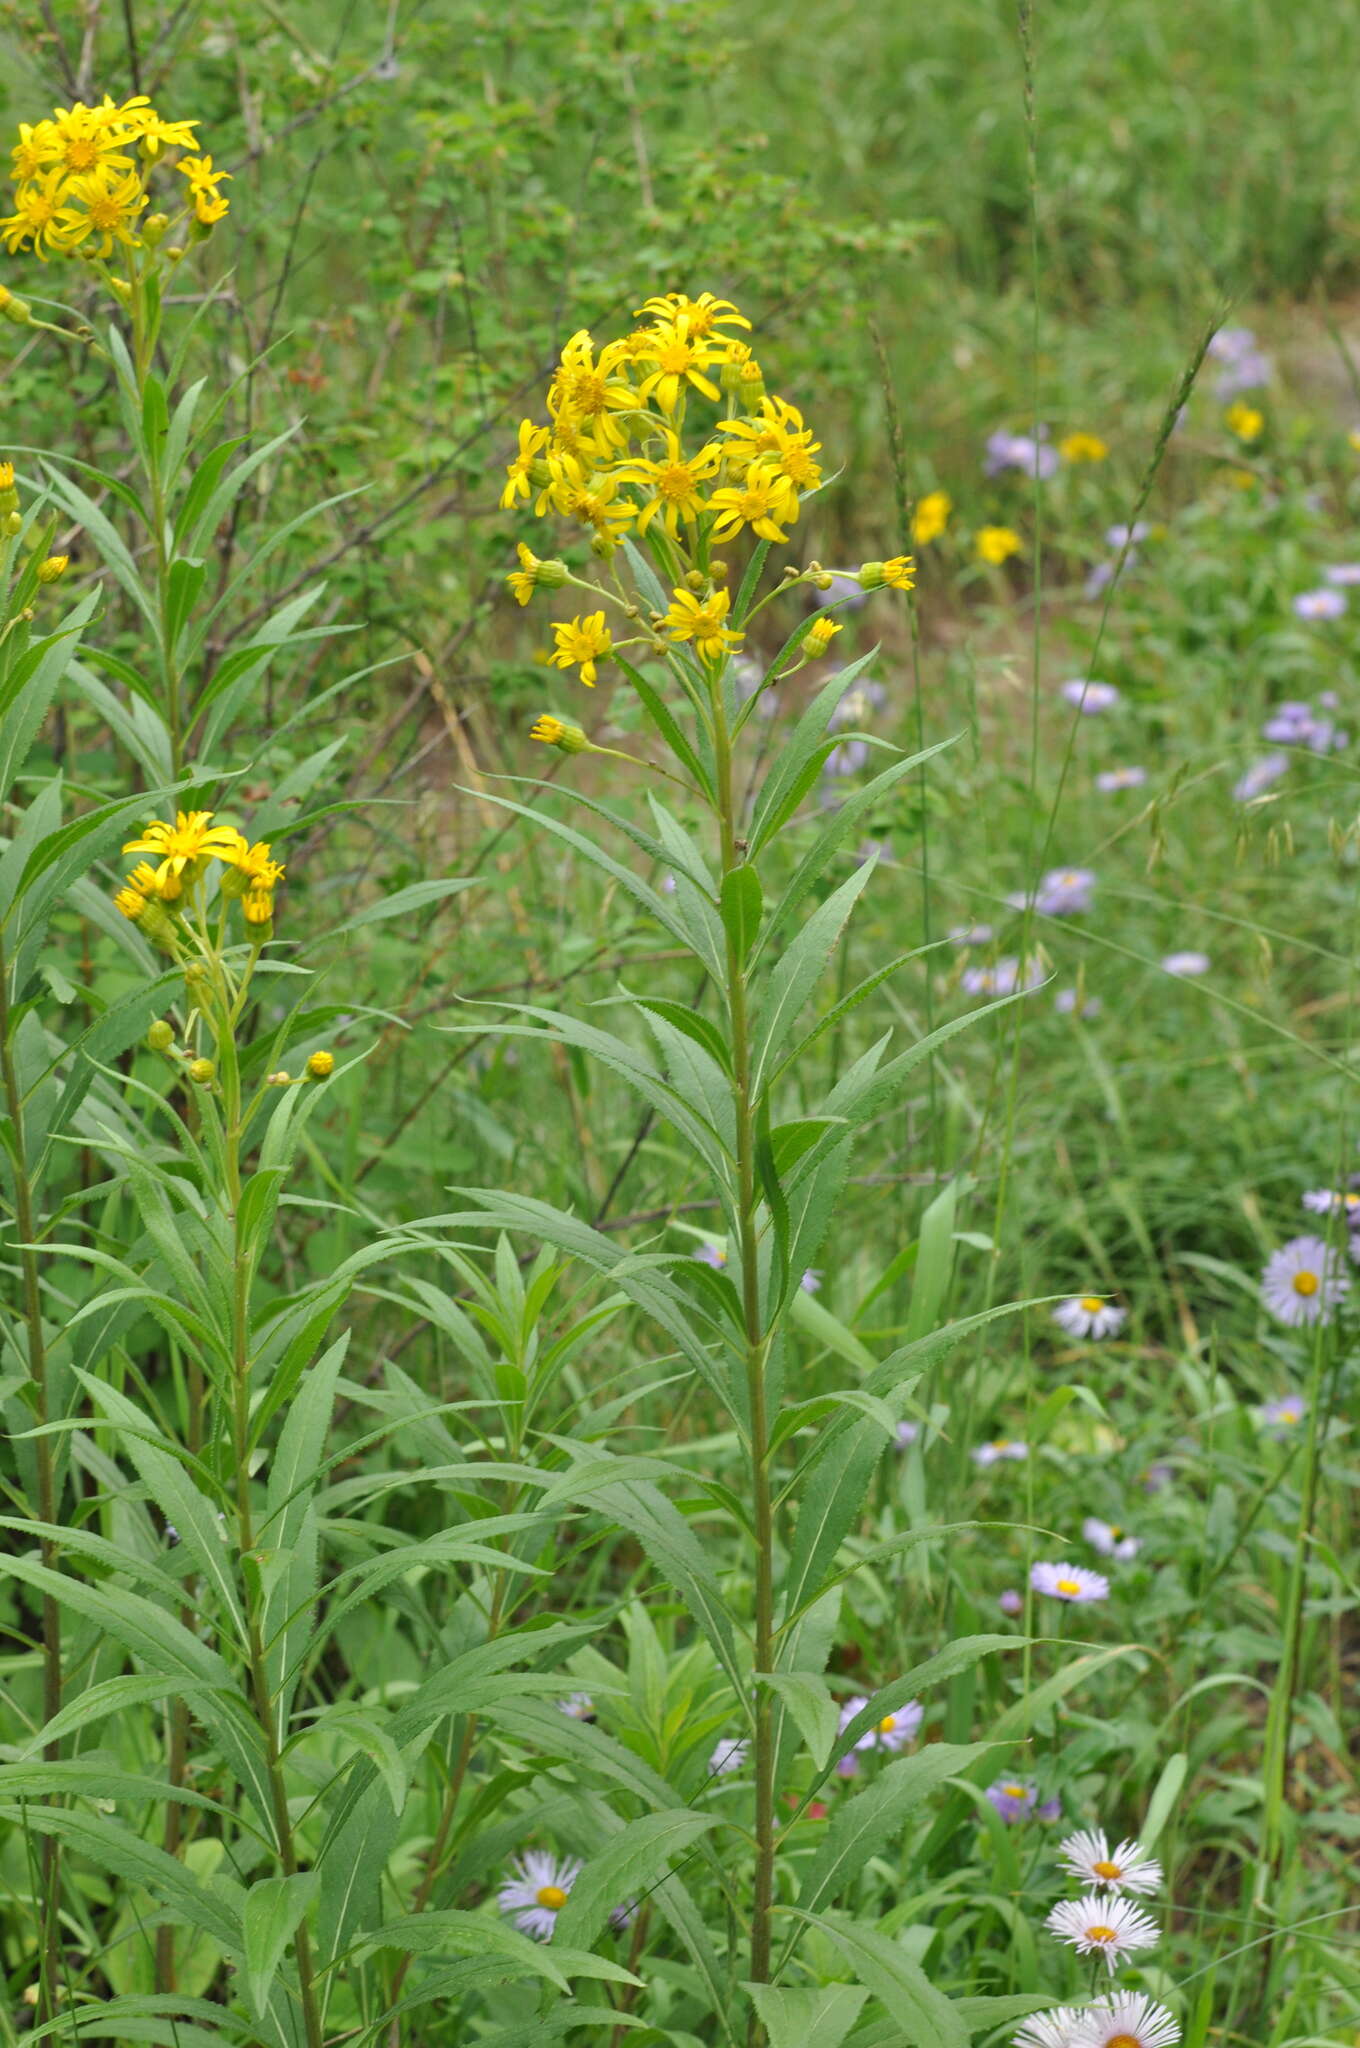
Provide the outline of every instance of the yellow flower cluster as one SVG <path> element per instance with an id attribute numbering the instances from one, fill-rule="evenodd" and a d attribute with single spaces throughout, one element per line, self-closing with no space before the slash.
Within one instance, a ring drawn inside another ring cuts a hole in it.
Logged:
<path id="1" fill-rule="evenodd" d="M 0 235 L 12 255 L 29 246 L 41 260 L 53 254 L 107 259 L 117 246 L 141 247 L 144 229 L 158 224 L 148 241 L 159 240 L 170 224 L 163 215 L 141 220 L 150 202 L 149 181 L 165 150 L 196 151 L 195 121 L 166 122 L 144 95 L 116 105 L 108 96 L 97 107 L 78 102 L 33 125 L 20 123 L 18 141 L 11 152 L 14 211 L 0 220 Z M 219 187 L 231 174 L 214 169 L 211 155 L 181 154 L 173 167 L 184 180 L 183 213 L 203 231 L 226 215 L 229 203 Z"/>
<path id="2" fill-rule="evenodd" d="M 212 812 L 178 812 L 172 823 L 157 819 L 149 822 L 140 835 L 123 844 L 123 852 L 152 856 L 138 864 L 114 898 L 117 908 L 134 923 L 143 919 L 151 905 L 176 906 L 184 893 L 201 877 L 209 860 L 216 859 L 225 870 L 220 885 L 224 897 L 241 901 L 246 924 L 258 929 L 272 923 L 275 890 L 286 869 L 272 859 L 269 843 L 251 844 L 235 827 L 212 824 Z"/>
<path id="3" fill-rule="evenodd" d="M 656 523 L 673 542 L 728 539 L 746 529 L 770 541 L 783 541 L 799 514 L 801 496 L 820 486 L 819 444 L 793 405 L 765 394 L 762 374 L 747 344 L 729 329 L 749 330 L 750 323 L 731 303 L 704 292 L 697 299 L 673 292 L 647 300 L 636 316 L 645 324 L 598 349 L 585 329 L 568 340 L 547 390 L 547 424 L 524 420 L 501 502 L 505 510 L 531 498 L 538 517 L 553 511 L 588 530 L 606 555 L 629 532 L 645 537 Z M 692 446 L 684 440 L 686 407 L 697 398 L 728 409 Z"/>

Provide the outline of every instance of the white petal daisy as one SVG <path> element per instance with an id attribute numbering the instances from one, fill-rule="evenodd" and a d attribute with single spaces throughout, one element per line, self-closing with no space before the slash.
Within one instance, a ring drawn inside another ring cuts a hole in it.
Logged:
<path id="1" fill-rule="evenodd" d="M 740 1771 L 745 1765 L 750 1742 L 743 1738 L 724 1738 L 716 1745 L 707 1763 L 710 1775 L 718 1776 L 727 1775 Z"/>
<path id="2" fill-rule="evenodd" d="M 1268 1311 L 1289 1327 L 1329 1320 L 1332 1311 L 1347 1293 L 1351 1282 L 1341 1267 L 1339 1254 L 1317 1236 L 1302 1236 L 1292 1239 L 1271 1255 L 1262 1277 L 1262 1301 Z"/>
<path id="3" fill-rule="evenodd" d="M 1068 1872 L 1088 1885 L 1102 1886 L 1110 1891 L 1144 1893 L 1155 1891 L 1161 1884 L 1163 1875 L 1160 1863 L 1146 1855 L 1136 1840 L 1122 1840 L 1112 1852 L 1105 1831 L 1080 1831 L 1062 1841 L 1058 1850 L 1059 1860 Z"/>
<path id="4" fill-rule="evenodd" d="M 1081 1566 L 1043 1562 L 1037 1562 L 1031 1567 L 1030 1582 L 1035 1591 L 1047 1596 L 1078 1604 L 1100 1601 L 1109 1598 L 1110 1584 L 1105 1576 Z"/>
<path id="5" fill-rule="evenodd" d="M 1015 2048 L 1077 2048 L 1082 2038 L 1077 2030 L 1084 2015 L 1077 2008 L 1059 2007 L 1047 2012 L 1035 2014 L 1026 2019 L 1013 2039 Z"/>
<path id="6" fill-rule="evenodd" d="M 1097 2003 L 1080 2014 L 1080 2030 L 1073 2040 L 1072 2048 L 1174 2048 L 1181 2038 L 1181 2027 L 1169 2010 L 1141 1994 L 1132 1994 Z"/>
<path id="7" fill-rule="evenodd" d="M 550 1852 L 530 1850 L 514 1860 L 511 1867 L 514 1875 L 501 1885 L 498 1896 L 499 1910 L 512 1916 L 519 1931 L 543 1941 L 551 1940 L 558 1915 L 582 1869 L 581 1858 L 559 1858 Z"/>
<path id="8" fill-rule="evenodd" d="M 1126 1311 L 1098 1296 L 1089 1295 L 1065 1299 L 1053 1312 L 1053 1320 L 1070 1335 L 1080 1338 L 1100 1339 L 1118 1332 L 1126 1319 Z"/>
<path id="9" fill-rule="evenodd" d="M 1121 1525 L 1111 1524 L 1097 1517 L 1087 1517 L 1082 1524 L 1083 1537 L 1101 1554 L 1123 1562 L 1131 1561 L 1137 1555 L 1141 1545 L 1139 1539 L 1128 1534 Z"/>
<path id="10" fill-rule="evenodd" d="M 1158 1926 L 1141 1908 L 1112 1892 L 1095 1892 L 1075 1901 L 1063 1900 L 1048 1914 L 1045 1925 L 1056 1937 L 1072 1944 L 1079 1954 L 1103 1955 L 1111 1974 L 1125 1954 L 1155 1945 L 1159 1938 Z"/>

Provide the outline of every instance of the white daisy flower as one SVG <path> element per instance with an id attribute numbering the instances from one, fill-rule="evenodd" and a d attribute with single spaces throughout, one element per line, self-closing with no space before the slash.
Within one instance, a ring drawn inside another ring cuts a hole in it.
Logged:
<path id="1" fill-rule="evenodd" d="M 1131 1561 L 1141 1548 L 1140 1539 L 1131 1536 L 1119 1525 L 1111 1524 L 1099 1518 L 1089 1516 L 1083 1523 L 1082 1532 L 1085 1539 L 1101 1554 L 1121 1562 Z"/>
<path id="2" fill-rule="evenodd" d="M 1099 772 L 1095 778 L 1095 786 L 1102 793 L 1112 793 L 1143 786 L 1149 777 L 1147 769 L 1139 765 L 1131 764 Z"/>
<path id="3" fill-rule="evenodd" d="M 529 1850 L 512 1862 L 513 1876 L 502 1884 L 498 1896 L 499 1910 L 513 1917 L 516 1927 L 522 1932 L 545 1942 L 552 1939 L 558 1913 L 565 1904 L 582 1866 L 581 1858 L 559 1858 L 550 1852 Z"/>
<path id="4" fill-rule="evenodd" d="M 1094 1295 L 1065 1299 L 1053 1312 L 1053 1320 L 1072 1337 L 1100 1339 L 1118 1332 L 1128 1317 L 1125 1310 Z"/>
<path id="5" fill-rule="evenodd" d="M 1060 685 L 1060 695 L 1087 716 L 1109 710 L 1120 701 L 1120 691 L 1109 683 L 1087 678 L 1074 678 Z"/>
<path id="6" fill-rule="evenodd" d="M 1028 1446 L 1022 1442 L 1006 1440 L 996 1440 L 974 1448 L 971 1455 L 975 1463 L 985 1469 L 1000 1461 L 1024 1461 L 1028 1456 Z"/>
<path id="7" fill-rule="evenodd" d="M 895 1448 L 900 1451 L 908 1450 L 920 1437 L 920 1426 L 915 1422 L 905 1419 L 897 1422 L 894 1439 Z"/>
<path id="8" fill-rule="evenodd" d="M 979 946 L 991 942 L 995 935 L 992 925 L 981 922 L 975 922 L 970 924 L 951 927 L 946 935 L 950 943 L 959 946 Z"/>
<path id="9" fill-rule="evenodd" d="M 1156 1945 L 1160 1935 L 1155 1922 L 1141 1908 L 1113 1892 L 1095 1892 L 1075 1901 L 1063 1900 L 1048 1914 L 1045 1925 L 1056 1937 L 1072 1944 L 1079 1954 L 1103 1955 L 1111 1974 L 1125 1954 Z"/>
<path id="10" fill-rule="evenodd" d="M 890 1752 L 900 1751 L 910 1740 L 922 1722 L 924 1710 L 918 1701 L 912 1700 L 882 1718 L 857 1739 L 854 1745 L 856 1752 L 878 1747 Z M 846 1700 L 840 1711 L 839 1728 L 842 1733 L 869 1703 L 867 1696 L 855 1696 Z"/>
<path id="11" fill-rule="evenodd" d="M 711 1776 L 729 1775 L 743 1769 L 749 1748 L 749 1742 L 742 1738 L 724 1738 L 717 1744 L 708 1761 L 708 1769 Z"/>
<path id="12" fill-rule="evenodd" d="M 1059 1860 L 1068 1873 L 1089 1885 L 1102 1886 L 1113 1892 L 1151 1893 L 1161 1885 L 1163 1875 L 1160 1863 L 1146 1855 L 1136 1840 L 1122 1840 L 1112 1852 L 1105 1831 L 1079 1831 L 1062 1841 L 1058 1850 Z"/>
<path id="13" fill-rule="evenodd" d="M 1033 2015 L 1026 2019 L 1013 2039 L 1014 2048 L 1079 2048 L 1081 2037 L 1078 2030 L 1083 2015 L 1077 2008 L 1059 2007 L 1046 2012 Z"/>
<path id="14" fill-rule="evenodd" d="M 1030 1581 L 1034 1590 L 1042 1594 L 1076 1604 L 1086 1604 L 1108 1599 L 1110 1589 L 1109 1580 L 1103 1575 L 1080 1566 L 1037 1561 L 1031 1568 Z"/>
<path id="15" fill-rule="evenodd" d="M 1329 1320 L 1332 1311 L 1348 1292 L 1351 1281 L 1341 1268 L 1339 1255 L 1318 1236 L 1302 1236 L 1292 1239 L 1272 1254 L 1262 1276 L 1262 1297 L 1265 1308 L 1281 1322 L 1292 1327 Z"/>
<path id="16" fill-rule="evenodd" d="M 589 1722 L 595 1721 L 597 1712 L 593 1698 L 583 1690 L 570 1694 L 557 1702 L 561 1712 L 573 1719 Z"/>
<path id="17" fill-rule="evenodd" d="M 1194 950 L 1182 950 L 1173 952 L 1163 957 L 1160 964 L 1164 972 L 1178 978 L 1194 978 L 1207 973 L 1211 965 L 1209 957 L 1204 953 Z"/>
<path id="18" fill-rule="evenodd" d="M 1328 1189 L 1306 1190 L 1301 1199 L 1304 1207 L 1314 1213 L 1324 1215 L 1343 1211 L 1350 1219 L 1360 1221 L 1360 1190 L 1351 1189 L 1344 1191 Z"/>
<path id="19" fill-rule="evenodd" d="M 1080 2014 L 1080 2030 L 1073 2042 L 1073 2048 L 1174 2048 L 1181 2038 L 1181 2027 L 1169 2010 L 1141 1994 L 1129 1994 L 1094 2004 Z"/>

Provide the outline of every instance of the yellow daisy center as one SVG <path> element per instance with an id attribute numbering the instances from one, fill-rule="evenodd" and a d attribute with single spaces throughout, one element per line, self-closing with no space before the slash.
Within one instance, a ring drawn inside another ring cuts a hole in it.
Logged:
<path id="1" fill-rule="evenodd" d="M 1318 1292 L 1319 1280 L 1315 1273 L 1305 1270 L 1293 1275 L 1292 1285 L 1295 1292 L 1305 1298 L 1313 1296 Z"/>
<path id="2" fill-rule="evenodd" d="M 1016 1799 L 1023 1799 L 1027 1797 L 1027 1788 L 1021 1784 L 1011 1783 L 1002 1786 L 1002 1791 L 1006 1796 Z"/>
<path id="3" fill-rule="evenodd" d="M 680 337 L 662 343 L 657 352 L 656 359 L 663 374 L 684 375 L 693 363 L 695 351 L 689 342 Z"/>
<path id="4" fill-rule="evenodd" d="M 819 467 L 805 449 L 793 446 L 784 452 L 782 465 L 785 473 L 796 486 L 805 487 L 819 480 L 820 472 Z"/>
<path id="5" fill-rule="evenodd" d="M 91 197 L 87 204 L 90 221 L 95 228 L 106 231 L 116 228 L 123 219 L 125 210 L 119 198 L 110 192 Z"/>
<path id="6" fill-rule="evenodd" d="M 1101 1298 L 1088 1295 L 1079 1299 L 1079 1307 L 1090 1316 L 1097 1313 L 1103 1308 L 1104 1304 Z"/>
<path id="7" fill-rule="evenodd" d="M 560 1911 L 567 1901 L 567 1893 L 561 1887 L 549 1884 L 540 1888 L 535 1895 L 537 1905 L 553 1912 Z"/>
<path id="8" fill-rule="evenodd" d="M 1121 1875 L 1121 1866 L 1111 1861 L 1106 1860 L 1094 1862 L 1091 1867 L 1093 1874 L 1107 1881 L 1116 1881 Z"/>
<path id="9" fill-rule="evenodd" d="M 1057 1591 L 1061 1594 L 1071 1596 L 1078 1595 L 1081 1589 L 1080 1582 L 1070 1578 L 1060 1578 L 1055 1581 Z"/>
<path id="10" fill-rule="evenodd" d="M 1117 1941 L 1118 1937 L 1116 1930 L 1104 1925 L 1097 1925 L 1086 1928 L 1086 1938 L 1093 1943 L 1107 1944 Z"/>
<path id="11" fill-rule="evenodd" d="M 1135 2036 L 1127 2033 L 1121 2033 L 1111 2037 L 1103 2044 L 1103 2048 L 1146 2048 L 1144 2044 Z"/>
<path id="12" fill-rule="evenodd" d="M 66 141 L 64 153 L 67 167 L 74 172 L 84 172 L 93 168 L 99 163 L 99 153 L 97 143 L 90 137 L 73 137 Z"/>
<path id="13" fill-rule="evenodd" d="M 878 1725 L 878 1732 L 884 1735 L 892 1733 L 896 1725 L 896 1715 L 889 1714 L 881 1719 Z"/>
<path id="14" fill-rule="evenodd" d="M 656 486 L 659 496 L 671 503 L 679 503 L 694 493 L 695 481 L 688 466 L 681 463 L 663 465 L 656 473 Z"/>

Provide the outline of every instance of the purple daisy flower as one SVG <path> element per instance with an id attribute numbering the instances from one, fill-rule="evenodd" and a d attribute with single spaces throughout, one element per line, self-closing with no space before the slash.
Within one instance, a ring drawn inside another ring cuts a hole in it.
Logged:
<path id="1" fill-rule="evenodd" d="M 514 1924 L 522 1932 L 545 1942 L 552 1939 L 558 1913 L 565 1904 L 573 1885 L 583 1866 L 580 1858 L 560 1858 L 549 1852 L 532 1850 L 513 1860 L 511 1877 L 501 1885 L 498 1895 L 500 1910 L 514 1919 Z"/>
<path id="2" fill-rule="evenodd" d="M 1247 768 L 1234 786 L 1232 793 L 1234 800 L 1240 803 L 1250 802 L 1260 796 L 1287 772 L 1289 765 L 1288 757 L 1279 752 L 1264 757 Z"/>
<path id="3" fill-rule="evenodd" d="M 1023 1612 L 1024 1604 L 1023 1596 L 1018 1589 L 1009 1588 L 1002 1591 L 998 1598 L 998 1605 L 1003 1613 L 1012 1617 L 1018 1616 Z"/>
<path id="4" fill-rule="evenodd" d="M 1334 587 L 1346 587 L 1360 585 L 1360 563 L 1342 563 L 1327 566 L 1323 572 L 1325 582 Z"/>
<path id="5" fill-rule="evenodd" d="M 1193 978 L 1201 976 L 1210 970 L 1211 962 L 1206 954 L 1193 950 L 1182 950 L 1173 952 L 1163 957 L 1160 964 L 1163 971 L 1176 978 Z"/>
<path id="6" fill-rule="evenodd" d="M 1099 772 L 1095 778 L 1095 787 L 1102 793 L 1113 793 L 1143 786 L 1148 780 L 1148 770 L 1136 763 Z"/>
<path id="7" fill-rule="evenodd" d="M 985 1796 L 1005 1822 L 1012 1824 L 1028 1819 L 1037 1805 L 1037 1789 L 1032 1781 L 998 1780 L 986 1788 Z"/>
<path id="8" fill-rule="evenodd" d="M 1048 871 L 1040 878 L 1035 905 L 1040 914 L 1048 916 L 1078 915 L 1090 910 L 1097 879 L 1091 871 L 1068 868 Z"/>
<path id="9" fill-rule="evenodd" d="M 1342 590 L 1331 587 L 1321 587 L 1298 595 L 1292 600 L 1292 608 L 1296 616 L 1307 622 L 1333 621 L 1341 617 L 1347 609 L 1347 600 Z"/>
<path id="10" fill-rule="evenodd" d="M 1060 685 L 1061 696 L 1085 715 L 1097 714 L 1112 708 L 1120 701 L 1121 694 L 1115 685 L 1089 678 L 1073 678 Z"/>

